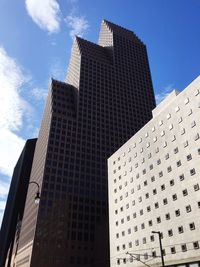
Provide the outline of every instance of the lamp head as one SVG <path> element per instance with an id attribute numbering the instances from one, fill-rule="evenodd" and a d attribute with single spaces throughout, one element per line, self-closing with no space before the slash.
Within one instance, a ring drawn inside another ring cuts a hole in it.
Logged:
<path id="1" fill-rule="evenodd" d="M 40 200 L 40 195 L 39 190 L 36 194 L 35 199 L 35 204 L 39 204 Z"/>

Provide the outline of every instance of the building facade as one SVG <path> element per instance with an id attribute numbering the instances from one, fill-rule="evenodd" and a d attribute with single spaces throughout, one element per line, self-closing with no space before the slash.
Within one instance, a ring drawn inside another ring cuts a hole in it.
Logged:
<path id="1" fill-rule="evenodd" d="M 14 169 L 10 187 L 9 191 L 6 205 L 2 222 L 0 234 L 0 266 L 4 267 L 6 262 L 6 257 L 8 266 L 11 261 L 11 257 L 13 250 L 15 238 L 17 227 L 20 223 L 22 219 L 23 215 L 28 186 L 29 182 L 32 165 L 33 157 L 37 138 L 27 140 L 22 152 Z"/>
<path id="2" fill-rule="evenodd" d="M 101 26 L 99 44 L 95 44 L 80 38 L 76 37 L 73 46 L 66 82 L 52 80 L 50 84 L 46 107 L 36 147 L 31 175 L 31 179 L 39 183 L 41 187 L 41 200 L 39 206 L 35 206 L 32 200 L 34 192 L 30 186 L 28 193 L 17 253 L 13 259 L 15 266 L 47 267 L 64 266 L 109 266 L 109 260 L 108 207 L 107 162 L 108 157 L 152 118 L 151 111 L 155 106 L 154 96 L 146 49 L 142 41 L 132 32 L 114 24 L 104 20 Z"/>
<path id="3" fill-rule="evenodd" d="M 200 76 L 180 93 L 174 91 L 153 110 L 153 118 L 117 151 L 108 159 L 109 205 L 110 239 L 110 252 L 111 266 L 119 265 L 124 266 L 161 266 L 161 257 L 158 234 L 151 231 L 161 232 L 165 266 L 200 266 L 200 170 Z"/>

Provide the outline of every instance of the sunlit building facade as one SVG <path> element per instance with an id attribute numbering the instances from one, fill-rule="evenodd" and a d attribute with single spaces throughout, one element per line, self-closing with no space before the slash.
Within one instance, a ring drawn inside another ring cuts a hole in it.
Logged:
<path id="1" fill-rule="evenodd" d="M 161 232 L 164 260 L 166 266 L 191 266 L 196 267 L 200 266 L 200 150 L 200 76 L 180 93 L 174 91 L 153 110 L 153 118 L 117 151 L 108 159 L 109 205 L 110 240 L 110 260 L 111 266 L 161 266 L 161 255 L 158 234 L 152 232 Z"/>

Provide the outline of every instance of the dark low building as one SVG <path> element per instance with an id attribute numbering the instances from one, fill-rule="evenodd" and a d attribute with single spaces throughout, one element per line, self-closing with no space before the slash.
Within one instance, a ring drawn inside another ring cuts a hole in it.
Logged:
<path id="1" fill-rule="evenodd" d="M 13 245 L 14 245 L 15 236 L 17 225 L 19 226 L 23 216 L 24 209 L 30 176 L 31 169 L 33 160 L 34 152 L 37 139 L 29 139 L 26 143 L 16 165 L 14 169 L 8 196 L 3 218 L 0 234 L 0 267 L 4 267 L 7 257 L 7 267 L 11 259 Z"/>

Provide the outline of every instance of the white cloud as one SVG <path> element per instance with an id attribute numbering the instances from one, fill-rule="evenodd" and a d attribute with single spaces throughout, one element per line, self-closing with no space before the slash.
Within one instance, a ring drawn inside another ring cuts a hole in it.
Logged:
<path id="1" fill-rule="evenodd" d="M 59 31 L 60 25 L 60 7 L 57 1 L 58 0 L 26 0 L 26 8 L 28 13 L 33 20 L 41 29 L 46 30 L 50 33 L 55 33 Z"/>
<path id="2" fill-rule="evenodd" d="M 74 39 L 75 35 L 82 37 L 85 33 L 89 27 L 89 23 L 88 22 L 85 18 L 84 16 L 78 16 L 71 13 L 71 14 L 67 16 L 65 20 L 67 24 L 67 26 L 71 29 L 69 35 L 70 33 L 71 38 Z"/>
<path id="3" fill-rule="evenodd" d="M 31 94 L 35 99 L 39 101 L 41 100 L 45 100 L 47 97 L 48 92 L 47 90 L 42 88 L 36 87 L 37 88 L 33 88 L 31 91 Z"/>
<path id="4" fill-rule="evenodd" d="M 6 183 L 1 181 L 0 186 L 0 198 L 5 198 L 7 196 L 9 188 L 9 183 Z"/>
<path id="5" fill-rule="evenodd" d="M 13 169 L 25 142 L 17 133 L 22 127 L 23 123 L 24 114 L 29 113 L 31 108 L 29 104 L 22 98 L 20 94 L 22 86 L 27 82 L 27 77 L 23 73 L 21 68 L 14 59 L 8 56 L 8 55 L 3 47 L 0 47 L 0 83 L 1 87 L 0 94 L 0 134 L 0 172 L 6 175 L 12 175 Z"/>
<path id="6" fill-rule="evenodd" d="M 165 99 L 174 89 L 174 85 L 173 84 L 169 84 L 171 85 L 166 86 L 163 90 L 155 95 L 156 103 L 157 105 Z"/>
<path id="7" fill-rule="evenodd" d="M 14 165 L 15 167 L 18 158 L 23 148 L 25 141 L 20 137 L 11 131 L 7 129 L 0 129 L 0 148 L 1 146 L 0 155 L 0 172 L 6 175 L 11 176 L 12 176 Z"/>
<path id="8" fill-rule="evenodd" d="M 0 210 L 4 210 L 5 209 L 6 201 L 0 201 Z"/>

